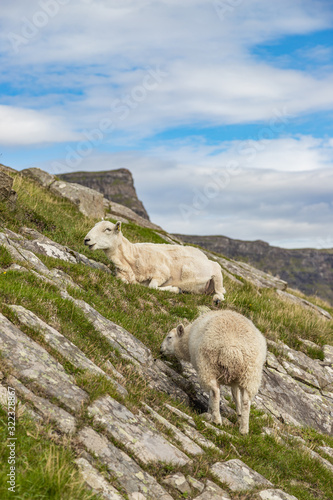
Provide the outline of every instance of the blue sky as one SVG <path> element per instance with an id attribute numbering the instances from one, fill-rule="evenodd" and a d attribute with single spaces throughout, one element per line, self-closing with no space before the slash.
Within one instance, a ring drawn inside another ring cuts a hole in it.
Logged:
<path id="1" fill-rule="evenodd" d="M 333 5 L 331 1 L 297 0 L 274 3 L 263 0 L 149 0 L 41 0 L 28 2 L 3 0 L 1 11 L 0 142 L 1 162 L 19 170 L 36 166 L 55 174 L 81 170 L 96 171 L 124 167 L 132 171 L 138 193 L 153 220 L 169 231 L 191 234 L 221 234 L 234 238 L 250 240 L 262 239 L 272 244 L 290 248 L 308 247 L 323 248 L 333 247 L 333 129 Z"/>

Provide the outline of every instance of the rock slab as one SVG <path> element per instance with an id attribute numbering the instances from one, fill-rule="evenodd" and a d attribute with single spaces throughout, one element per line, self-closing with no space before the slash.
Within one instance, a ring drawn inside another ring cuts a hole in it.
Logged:
<path id="1" fill-rule="evenodd" d="M 152 462 L 157 463 L 161 461 L 172 464 L 181 466 L 190 462 L 189 458 L 182 452 L 164 438 L 153 425 L 149 424 L 142 416 L 136 416 L 124 406 L 109 396 L 104 396 L 93 403 L 88 409 L 88 413 L 94 420 L 95 424 L 102 424 L 110 436 L 120 442 L 140 460 L 144 463 Z"/>
<path id="2" fill-rule="evenodd" d="M 21 331 L 4 316 L 0 313 L 0 350 L 6 363 L 10 368 L 13 375 L 20 379 L 30 381 L 35 388 L 40 390 L 45 393 L 48 397 L 55 397 L 60 401 L 70 410 L 77 413 L 89 398 L 87 393 L 75 385 L 73 377 L 67 374 L 61 364 L 56 361 L 46 350 Z"/>
<path id="3" fill-rule="evenodd" d="M 210 470 L 215 474 L 220 481 L 227 484 L 230 489 L 235 492 L 242 491 L 246 491 L 258 486 L 273 486 L 271 482 L 255 471 L 250 468 L 239 459 L 234 459 L 226 462 L 218 462 L 213 465 Z"/>
<path id="4" fill-rule="evenodd" d="M 85 427 L 78 433 L 78 440 L 106 466 L 110 473 L 115 476 L 130 498 L 140 498 L 139 494 L 143 495 L 143 499 L 154 500 L 158 499 L 165 500 L 172 500 L 172 497 L 159 485 L 155 479 L 142 469 L 140 468 L 138 464 L 125 453 L 113 445 L 106 437 L 99 434 L 90 427 Z"/>

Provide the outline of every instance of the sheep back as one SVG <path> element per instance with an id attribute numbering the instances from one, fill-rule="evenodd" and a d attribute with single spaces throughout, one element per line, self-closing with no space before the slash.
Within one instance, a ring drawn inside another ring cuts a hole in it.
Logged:
<path id="1" fill-rule="evenodd" d="M 206 388 L 208 382 L 214 378 L 224 385 L 229 385 L 235 382 L 241 387 L 247 388 L 251 400 L 257 392 L 261 382 L 262 370 L 266 357 L 266 340 L 252 322 L 243 316 L 233 311 L 227 310 L 223 311 L 213 311 L 201 316 L 189 326 L 190 330 L 188 339 L 191 362 L 197 371 L 201 384 Z"/>

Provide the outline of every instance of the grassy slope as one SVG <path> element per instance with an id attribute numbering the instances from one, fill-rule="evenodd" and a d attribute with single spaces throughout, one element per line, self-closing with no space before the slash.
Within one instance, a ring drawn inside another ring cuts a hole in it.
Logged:
<path id="1" fill-rule="evenodd" d="M 47 266 L 60 268 L 67 272 L 82 289 L 71 289 L 71 294 L 88 302 L 106 317 L 121 325 L 140 339 L 158 356 L 160 343 L 165 333 L 181 321 L 192 320 L 197 316 L 197 305 L 211 305 L 211 297 L 187 295 L 176 296 L 169 293 L 151 290 L 140 286 L 126 285 L 116 278 L 103 272 L 41 256 Z M 13 260 L 3 248 L 0 252 L 0 289 L 1 299 L 0 310 L 15 323 L 17 318 L 7 309 L 7 304 L 21 304 L 31 310 L 70 339 L 100 366 L 109 358 L 126 378 L 129 395 L 125 404 L 136 413 L 142 400 L 155 406 L 171 400 L 167 395 L 151 390 L 145 380 L 140 380 L 129 365 L 118 358 L 116 352 L 110 359 L 110 347 L 75 306 L 62 298 L 58 290 L 26 272 L 5 271 Z M 313 461 L 296 446 L 287 442 L 278 444 L 274 438 L 261 435 L 262 427 L 270 424 L 269 418 L 252 409 L 249 437 L 241 437 L 236 429 L 226 429 L 234 436 L 233 443 L 244 461 L 281 488 L 301 499 L 332 498 L 332 476 L 318 463 Z M 24 459 L 18 463 L 21 498 L 38 499 L 47 498 L 62 499 L 91 497 L 80 483 L 73 465 L 73 452 L 69 441 L 35 425 L 24 418 L 19 422 L 18 441 Z M 306 350 L 299 342 L 298 336 L 312 340 L 320 345 L 333 342 L 333 323 L 322 319 L 313 313 L 279 300 L 273 290 L 258 290 L 248 284 L 241 288 L 226 278 L 225 285 L 228 292 L 223 307 L 229 307 L 249 317 L 268 338 L 282 340 L 292 347 L 301 348 L 309 355 L 321 357 L 321 353 Z M 83 237 L 95 222 L 84 217 L 68 202 L 54 196 L 27 179 L 16 175 L 14 187 L 19 196 L 16 210 L 10 213 L 5 205 L 0 205 L 0 224 L 17 232 L 22 225 L 35 228 L 55 241 L 68 246 L 96 260 L 110 264 L 102 252 L 90 252 L 83 244 Z M 77 383 L 89 393 L 91 402 L 102 394 L 108 393 L 120 400 L 110 384 L 102 378 L 89 376 L 64 362 L 66 369 L 76 377 Z M 183 469 L 198 478 L 209 476 L 209 465 L 222 458 L 209 450 L 203 457 L 195 458 L 192 465 Z M 153 231 L 130 224 L 123 227 L 124 234 L 132 241 L 164 242 Z M 333 447 L 333 439 L 310 430 L 293 429 L 314 448 L 324 442 Z M 221 447 L 224 459 L 237 458 L 228 440 L 205 430 L 205 434 Z M 2 463 L 6 461 L 6 435 L 3 431 L 0 435 L 0 455 Z M 0 498 L 7 498 L 5 468 L 0 474 Z M 167 472 L 171 467 L 150 467 L 158 478 Z M 197 420 L 198 427 L 203 430 L 203 424 L 194 411 L 186 407 L 181 407 Z M 84 410 L 77 418 L 81 427 L 89 420 Z M 43 344 L 37 332 L 22 328 L 28 334 Z M 67 480 L 61 481 L 57 469 L 60 462 Z M 177 425 L 177 420 L 164 408 L 161 412 Z M 5 414 L 1 412 L 0 418 L 5 425 Z M 61 357 L 45 346 L 61 362 Z M 41 458 L 36 465 L 36 449 Z"/>

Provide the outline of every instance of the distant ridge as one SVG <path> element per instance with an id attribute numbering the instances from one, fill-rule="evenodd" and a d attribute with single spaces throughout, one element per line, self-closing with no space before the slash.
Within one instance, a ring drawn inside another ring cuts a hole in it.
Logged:
<path id="1" fill-rule="evenodd" d="M 122 168 L 114 170 L 93 172 L 74 172 L 57 175 L 59 178 L 69 182 L 77 183 L 98 191 L 103 194 L 105 198 L 125 206 L 129 208 L 142 217 L 148 220 L 150 220 L 147 212 L 143 204 L 139 199 L 136 192 L 132 175 L 129 170 Z"/>
<path id="2" fill-rule="evenodd" d="M 283 280 L 287 281 L 290 287 L 298 289 L 308 295 L 317 295 L 323 299 L 333 303 L 333 249 L 325 249 L 321 250 L 313 249 L 288 249 L 272 246 L 265 242 L 260 240 L 252 241 L 245 241 L 233 239 L 223 236 L 205 236 L 183 235 L 176 234 L 180 238 L 187 243 L 195 244 L 214 252 L 220 253 L 232 259 L 244 261 L 264 271 L 280 277 Z"/>

